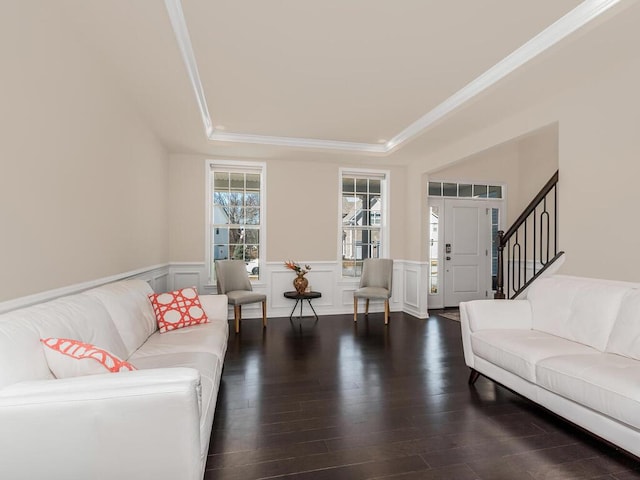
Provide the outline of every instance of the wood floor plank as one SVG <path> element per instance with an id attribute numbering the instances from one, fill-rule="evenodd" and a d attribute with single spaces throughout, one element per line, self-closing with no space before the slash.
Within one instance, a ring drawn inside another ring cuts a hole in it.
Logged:
<path id="1" fill-rule="evenodd" d="M 318 322 L 307 319 L 291 322 L 286 318 L 272 318 L 264 331 L 258 322 L 247 322 L 239 335 L 230 335 L 215 417 L 205 479 L 244 480 L 268 478 L 313 480 L 412 479 L 515 479 L 520 480 L 585 478 L 617 480 L 640 479 L 640 462 L 585 434 L 523 398 L 481 377 L 472 388 L 467 385 L 468 369 L 464 364 L 459 323 L 434 315 L 425 321 L 400 313 L 393 313 L 389 326 L 385 326 L 381 315 L 373 314 L 354 325 L 351 315 L 321 316 Z"/>

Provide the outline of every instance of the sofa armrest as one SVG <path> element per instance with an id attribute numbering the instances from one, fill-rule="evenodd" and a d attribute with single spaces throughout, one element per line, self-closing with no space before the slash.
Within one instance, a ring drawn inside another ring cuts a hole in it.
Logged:
<path id="1" fill-rule="evenodd" d="M 214 319 L 223 320 L 227 320 L 228 316 L 228 300 L 226 295 L 222 294 L 216 295 L 200 295 L 199 298 L 202 306 L 207 316 Z"/>
<path id="2" fill-rule="evenodd" d="M 471 331 L 475 331 L 485 329 L 532 329 L 532 317 L 530 303 L 526 300 L 475 300 L 477 301 L 464 302 L 460 303 L 461 322 L 467 324 Z"/>
<path id="3" fill-rule="evenodd" d="M 465 360 L 466 364 L 471 368 L 475 368 L 474 362 L 475 358 L 472 349 L 471 336 L 474 331 L 489 329 L 530 329 L 532 325 L 532 316 L 530 304 L 527 300 L 476 300 L 474 301 L 460 303 L 461 325 L 461 330 Z"/>
<path id="4" fill-rule="evenodd" d="M 22 382 L 0 390 L 0 449 L 3 459 L 0 463 L 0 478 L 22 479 L 45 478 L 112 478 L 201 479 L 203 461 L 200 442 L 200 413 L 199 409 L 200 377 L 196 370 L 187 368 L 148 369 L 116 374 L 95 375 L 65 379 Z"/>

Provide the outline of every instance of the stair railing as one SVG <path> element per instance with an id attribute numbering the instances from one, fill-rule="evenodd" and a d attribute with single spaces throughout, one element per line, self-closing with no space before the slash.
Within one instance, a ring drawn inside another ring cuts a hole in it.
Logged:
<path id="1" fill-rule="evenodd" d="M 497 244 L 498 266 L 495 299 L 514 298 L 523 291 L 556 260 L 564 253 L 558 251 L 558 227 L 557 223 L 558 207 L 558 170 L 546 184 L 507 231 L 498 231 L 497 238 Z"/>

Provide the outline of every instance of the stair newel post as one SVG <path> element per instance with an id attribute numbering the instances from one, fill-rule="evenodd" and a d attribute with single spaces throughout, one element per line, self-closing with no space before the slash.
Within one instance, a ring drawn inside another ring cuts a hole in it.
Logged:
<path id="1" fill-rule="evenodd" d="M 503 265 L 503 257 L 504 243 L 503 245 L 504 231 L 500 229 L 497 233 L 497 254 L 498 258 L 497 279 L 496 293 L 494 295 L 494 299 L 505 299 L 504 289 L 503 288 L 504 282 L 504 278 L 503 274 L 504 270 Z"/>

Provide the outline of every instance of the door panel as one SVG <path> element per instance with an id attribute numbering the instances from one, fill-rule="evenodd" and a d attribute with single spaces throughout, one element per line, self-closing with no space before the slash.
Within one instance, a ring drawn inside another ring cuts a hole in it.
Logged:
<path id="1" fill-rule="evenodd" d="M 486 298 L 488 283 L 488 240 L 490 236 L 490 224 L 486 206 L 481 202 L 470 200 L 446 199 L 445 204 L 445 240 L 444 279 L 445 286 L 444 303 L 445 307 L 456 306 L 462 301 Z"/>
<path id="2" fill-rule="evenodd" d="M 452 253 L 457 256 L 463 255 L 468 256 L 475 256 L 479 255 L 480 241 L 480 233 L 478 228 L 479 222 L 479 207 L 475 205 L 471 206 L 465 206 L 451 205 L 452 219 L 453 226 L 452 237 Z"/>
<path id="3" fill-rule="evenodd" d="M 465 293 L 476 293 L 480 291 L 480 285 L 479 270 L 477 266 L 473 265 L 456 266 L 456 265 L 451 267 L 452 284 L 454 293 L 464 294 Z"/>

